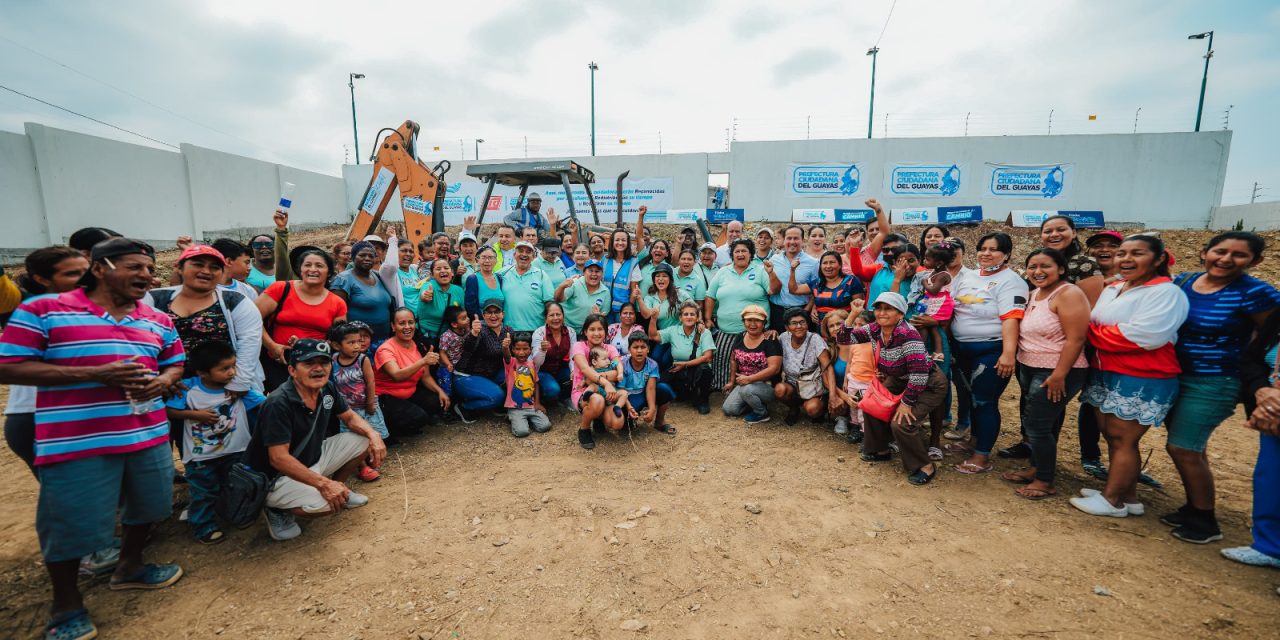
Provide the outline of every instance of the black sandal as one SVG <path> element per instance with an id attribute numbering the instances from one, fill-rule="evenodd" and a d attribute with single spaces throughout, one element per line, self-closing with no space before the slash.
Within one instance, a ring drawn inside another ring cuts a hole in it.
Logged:
<path id="1" fill-rule="evenodd" d="M 863 452 L 860 457 L 863 461 L 872 462 L 880 462 L 892 460 L 892 452 L 882 453 L 869 453 Z"/>
<path id="2" fill-rule="evenodd" d="M 677 431 L 675 426 L 668 423 L 663 424 L 654 426 L 655 430 L 670 435 L 675 435 Z"/>
<path id="3" fill-rule="evenodd" d="M 922 486 L 929 483 L 937 474 L 937 469 L 935 465 L 935 471 L 931 474 L 923 472 L 923 468 L 918 469 L 908 476 L 908 481 L 912 484 L 918 486 Z"/>
<path id="4" fill-rule="evenodd" d="M 589 450 L 594 449 L 595 444 L 592 432 L 588 429 L 580 429 L 578 432 L 578 438 L 582 448 Z"/>

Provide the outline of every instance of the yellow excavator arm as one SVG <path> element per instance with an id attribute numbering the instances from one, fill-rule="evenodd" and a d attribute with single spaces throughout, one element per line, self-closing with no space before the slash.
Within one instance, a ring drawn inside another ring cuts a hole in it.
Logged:
<path id="1" fill-rule="evenodd" d="M 349 240 L 358 240 L 373 232 L 379 222 L 395 190 L 399 190 L 405 225 L 405 238 L 400 239 L 415 246 L 434 232 L 443 229 L 443 198 L 446 188 L 444 178 L 450 167 L 448 161 L 442 161 L 430 169 L 417 157 L 416 142 L 420 127 L 415 121 L 407 120 L 395 130 L 384 129 L 378 133 L 391 132 L 375 147 L 374 170 L 347 236 Z"/>

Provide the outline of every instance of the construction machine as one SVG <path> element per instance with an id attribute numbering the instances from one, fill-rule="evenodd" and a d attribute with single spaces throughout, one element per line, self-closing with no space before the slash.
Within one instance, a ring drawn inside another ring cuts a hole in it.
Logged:
<path id="1" fill-rule="evenodd" d="M 482 225 L 495 185 L 520 188 L 519 194 L 512 208 L 517 209 L 523 205 L 530 186 L 558 186 L 564 189 L 569 214 L 568 218 L 577 224 L 579 242 L 585 242 L 588 232 L 608 233 L 611 229 L 600 226 L 600 218 L 590 186 L 595 182 L 595 174 L 574 160 L 552 160 L 545 161 L 474 164 L 469 165 L 466 170 L 468 176 L 474 177 L 487 185 L 485 196 L 481 201 L 481 210 L 477 223 Z M 581 184 L 585 190 L 592 217 L 592 224 L 586 224 L 579 220 L 571 189 L 571 184 Z M 618 197 L 617 228 L 623 227 L 622 218 L 621 185 L 623 178 L 630 172 L 624 172 L 618 179 Z"/>
<path id="2" fill-rule="evenodd" d="M 444 228 L 443 202 L 446 186 L 445 177 L 451 166 L 446 159 L 429 168 L 419 158 L 417 152 L 417 136 L 421 127 L 413 120 L 406 120 L 397 129 L 383 128 L 375 137 L 374 151 L 370 158 L 374 165 L 374 170 L 347 235 L 348 240 L 358 240 L 374 232 L 395 190 L 399 190 L 405 226 L 405 238 L 400 239 L 416 245 L 422 240 Z"/>

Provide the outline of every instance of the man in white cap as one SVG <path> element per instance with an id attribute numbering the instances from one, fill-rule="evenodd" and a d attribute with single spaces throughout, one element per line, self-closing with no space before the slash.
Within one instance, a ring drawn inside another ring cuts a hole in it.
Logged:
<path id="1" fill-rule="evenodd" d="M 540 236 L 551 235 L 555 233 L 556 223 L 554 208 L 549 209 L 545 216 L 540 213 L 542 197 L 538 192 L 533 192 L 527 195 L 525 206 L 512 210 L 503 220 L 504 224 L 508 225 L 517 230 L 527 227 L 534 227 Z"/>
<path id="2" fill-rule="evenodd" d="M 545 304 L 552 300 L 555 289 L 546 273 L 532 266 L 536 250 L 530 243 L 522 241 L 516 244 L 514 252 L 514 265 L 502 273 L 501 288 L 505 301 L 505 316 L 506 324 L 516 331 L 532 331 L 542 325 Z"/>

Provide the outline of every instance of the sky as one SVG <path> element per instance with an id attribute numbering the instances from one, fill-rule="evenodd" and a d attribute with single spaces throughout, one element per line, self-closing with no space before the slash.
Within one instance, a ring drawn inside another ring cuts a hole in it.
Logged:
<path id="1" fill-rule="evenodd" d="M 7 0 L 0 9 L 0 87 L 0 130 L 21 132 L 26 121 L 162 148 L 183 142 L 335 175 L 355 157 L 348 73 L 366 74 L 354 82 L 360 150 L 366 162 L 376 131 L 412 119 L 423 125 L 419 145 L 425 159 L 475 157 L 491 159 L 590 154 L 591 74 L 587 65 L 594 61 L 597 154 L 724 151 L 729 140 L 865 137 L 871 72 L 867 48 L 877 44 L 874 137 L 1116 133 L 1147 132 L 1192 130 L 1207 40 L 1187 40 L 1189 34 L 1215 30 L 1202 127 L 1234 130 L 1223 204 L 1248 202 L 1256 180 L 1261 201 L 1280 197 L 1280 2 L 990 0 L 979 3 L 897 0 L 764 2 L 676 0 L 492 0 L 468 3 L 221 0 L 214 2 L 115 0 L 111 2 Z M 126 133 L 10 92 L 19 92 L 130 131 Z"/>

